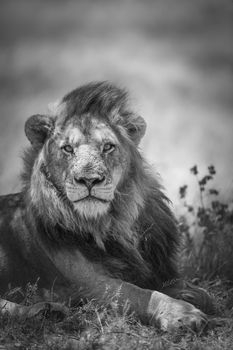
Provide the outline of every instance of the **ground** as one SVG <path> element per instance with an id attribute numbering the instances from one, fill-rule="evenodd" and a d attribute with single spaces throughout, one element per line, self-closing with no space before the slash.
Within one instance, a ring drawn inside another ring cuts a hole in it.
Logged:
<path id="1" fill-rule="evenodd" d="M 181 331 L 169 334 L 162 332 L 155 328 L 142 325 L 134 316 L 120 316 L 113 310 L 109 310 L 97 308 L 93 302 L 69 311 L 70 315 L 65 320 L 58 322 L 46 319 L 44 315 L 34 319 L 22 321 L 5 316 L 0 319 L 0 349 L 3 350 L 17 349 L 24 350 L 28 349 L 33 350 L 40 349 L 47 350 L 72 350 L 81 349 L 79 350 L 98 349 L 112 350 L 119 349 L 135 349 L 172 350 L 176 349 L 191 350 L 228 350 L 232 349 L 233 339 L 233 288 L 227 282 L 223 283 L 220 279 L 215 281 L 202 283 L 202 286 L 209 290 L 215 301 L 217 309 L 217 314 L 214 318 L 215 322 L 209 329 L 205 329 L 198 334 L 190 330 L 186 331 Z"/>

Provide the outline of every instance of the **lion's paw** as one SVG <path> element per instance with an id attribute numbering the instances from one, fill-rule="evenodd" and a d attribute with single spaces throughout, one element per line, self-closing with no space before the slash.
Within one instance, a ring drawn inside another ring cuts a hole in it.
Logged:
<path id="1" fill-rule="evenodd" d="M 59 303 L 49 302 L 40 302 L 28 307 L 26 315 L 25 314 L 26 318 L 31 318 L 39 316 L 39 317 L 43 317 L 59 321 L 63 319 L 67 316 L 69 312 L 68 308 L 63 305 Z"/>
<path id="2" fill-rule="evenodd" d="M 157 292 L 153 292 L 149 303 L 148 312 L 151 316 L 150 323 L 157 325 L 164 331 L 171 331 L 179 329 L 191 329 L 196 331 L 200 331 L 205 327 L 208 322 L 207 316 L 202 312 L 191 304 L 187 302 L 180 300 L 174 299 L 164 294 Z"/>

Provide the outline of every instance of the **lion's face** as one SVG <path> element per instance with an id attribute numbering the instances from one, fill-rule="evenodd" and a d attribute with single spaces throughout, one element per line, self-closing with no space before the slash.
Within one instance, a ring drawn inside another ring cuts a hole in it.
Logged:
<path id="1" fill-rule="evenodd" d="M 30 175 L 30 194 L 32 201 L 53 223 L 64 222 L 66 227 L 71 227 L 71 221 L 75 222 L 77 217 L 83 217 L 87 219 L 100 217 L 110 212 L 116 203 L 116 197 L 130 198 L 129 194 L 121 192 L 121 188 L 126 187 L 126 191 L 132 190 L 134 180 L 130 181 L 129 176 L 130 170 L 132 175 L 133 154 L 145 130 L 145 124 L 142 118 L 125 109 L 125 94 L 120 90 L 104 83 L 93 85 L 88 85 L 76 90 L 65 96 L 59 105 L 55 108 L 51 114 L 46 116 L 36 115 L 29 118 L 25 126 L 25 132 L 32 144 L 32 149 L 38 150 Z M 132 211 L 137 212 L 136 206 L 142 202 L 136 190 L 133 190 L 136 202 L 131 204 Z M 48 212 L 45 214 L 46 206 L 48 206 Z"/>
<path id="2" fill-rule="evenodd" d="M 77 122 L 75 117 L 70 120 L 66 125 L 60 125 L 55 128 L 54 135 L 48 140 L 47 151 L 47 169 L 56 185 L 67 197 L 72 204 L 74 209 L 80 214 L 86 217 L 95 217 L 103 214 L 107 212 L 114 198 L 117 187 L 127 166 L 127 159 L 124 153 L 117 137 L 112 128 L 102 121 L 85 115 Z"/>

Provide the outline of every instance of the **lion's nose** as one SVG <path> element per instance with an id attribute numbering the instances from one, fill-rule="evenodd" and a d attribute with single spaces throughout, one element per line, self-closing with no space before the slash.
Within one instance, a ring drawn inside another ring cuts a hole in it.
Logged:
<path id="1" fill-rule="evenodd" d="M 89 190 L 96 185 L 101 184 L 103 181 L 104 183 L 105 177 L 103 176 L 88 177 L 79 177 L 75 176 L 74 179 L 75 183 L 79 185 L 85 185 Z"/>

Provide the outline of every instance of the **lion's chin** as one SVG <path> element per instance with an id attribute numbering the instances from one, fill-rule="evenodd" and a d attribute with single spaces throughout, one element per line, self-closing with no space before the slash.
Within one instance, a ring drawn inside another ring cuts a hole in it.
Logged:
<path id="1" fill-rule="evenodd" d="M 96 198 L 85 198 L 76 202 L 73 202 L 74 209 L 78 212 L 78 214 L 86 218 L 96 218 L 105 214 L 106 214 L 110 206 L 110 202 L 101 200 Z"/>

